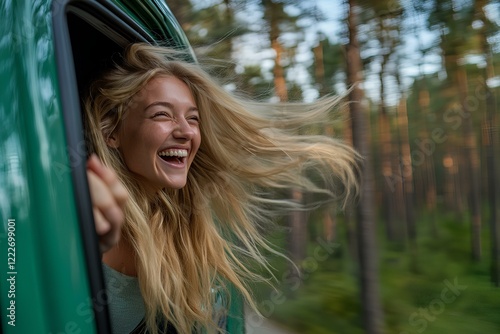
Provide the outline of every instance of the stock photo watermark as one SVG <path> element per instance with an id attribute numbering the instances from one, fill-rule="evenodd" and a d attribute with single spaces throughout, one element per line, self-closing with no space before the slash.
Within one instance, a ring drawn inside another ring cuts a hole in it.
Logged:
<path id="1" fill-rule="evenodd" d="M 7 285 L 7 315 L 6 313 L 7 321 L 7 325 L 14 327 L 16 326 L 16 282 L 17 278 L 16 255 L 16 219 L 8 219 L 7 224 L 7 261 L 6 265 Z"/>
<path id="2" fill-rule="evenodd" d="M 401 334 L 422 333 L 427 329 L 430 324 L 437 320 L 440 315 L 446 310 L 447 306 L 455 302 L 468 287 L 467 285 L 459 284 L 457 276 L 451 281 L 447 279 L 442 282 L 444 286 L 439 295 L 438 295 L 428 303 L 426 307 L 421 307 L 410 315 L 408 319 L 408 324 L 414 329 L 411 331 L 405 331 L 399 333 Z"/>

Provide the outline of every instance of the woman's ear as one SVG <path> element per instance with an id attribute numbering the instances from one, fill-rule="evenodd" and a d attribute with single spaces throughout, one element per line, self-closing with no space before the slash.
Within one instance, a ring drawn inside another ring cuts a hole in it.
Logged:
<path id="1" fill-rule="evenodd" d="M 115 131 L 114 133 L 113 133 L 107 137 L 106 142 L 106 143 L 109 147 L 117 149 L 118 147 L 119 149 L 119 138 Z"/>

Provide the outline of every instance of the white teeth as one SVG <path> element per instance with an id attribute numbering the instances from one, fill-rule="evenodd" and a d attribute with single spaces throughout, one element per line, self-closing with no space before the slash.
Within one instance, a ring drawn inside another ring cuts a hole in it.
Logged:
<path id="1" fill-rule="evenodd" d="M 187 150 L 181 149 L 173 149 L 171 150 L 167 150 L 159 152 L 159 156 L 178 157 L 187 157 L 188 153 L 187 154 Z"/>

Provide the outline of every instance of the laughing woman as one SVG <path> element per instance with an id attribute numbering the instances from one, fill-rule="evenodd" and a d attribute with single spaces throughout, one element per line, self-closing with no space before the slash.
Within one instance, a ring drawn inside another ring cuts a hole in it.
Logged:
<path id="1" fill-rule="evenodd" d="M 182 56 L 167 48 L 134 43 L 126 51 L 121 62 L 94 83 L 85 102 L 86 118 L 86 134 L 90 151 L 98 156 L 106 166 L 114 170 L 129 193 L 129 199 L 125 206 L 125 220 L 120 241 L 103 255 L 105 277 L 111 294 L 110 303 L 111 319 L 114 333 L 129 333 L 144 319 L 145 327 L 152 333 L 164 330 L 157 323 L 168 324 L 168 330 L 181 333 L 216 332 L 214 287 L 224 287 L 226 282 L 233 283 L 253 306 L 247 283 L 260 277 L 248 269 L 249 260 L 267 266 L 261 251 L 272 248 L 259 233 L 275 212 L 289 208 L 298 208 L 298 203 L 275 196 L 279 191 L 293 188 L 323 194 L 322 198 L 346 199 L 356 187 L 356 154 L 344 143 L 322 136 L 297 136 L 295 131 L 298 126 L 324 121 L 338 99 L 328 98 L 312 104 L 262 104 L 238 98 L 227 92 L 197 65 L 183 61 Z M 314 182 L 306 176 L 314 174 Z"/>

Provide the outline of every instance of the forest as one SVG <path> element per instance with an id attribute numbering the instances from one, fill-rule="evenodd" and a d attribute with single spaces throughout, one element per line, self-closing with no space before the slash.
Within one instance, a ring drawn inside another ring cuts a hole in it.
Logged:
<path id="1" fill-rule="evenodd" d="M 201 62 L 209 58 L 212 74 L 224 82 L 226 88 L 255 99 L 275 102 L 310 101 L 329 94 L 344 94 L 348 102 L 331 123 L 299 130 L 341 138 L 353 145 L 363 157 L 361 197 L 342 210 L 338 204 L 325 205 L 309 212 L 290 212 L 267 237 L 294 262 L 270 255 L 270 260 L 276 269 L 274 285 L 255 284 L 255 293 L 261 313 L 292 333 L 327 334 L 432 333 L 500 333 L 500 163 L 499 159 L 500 61 L 500 2 L 493 0 L 343 0 L 166 0 L 167 4 L 185 31 Z M 291 190 L 294 199 L 306 203 L 311 200 L 310 195 Z M 247 319 L 257 329 L 260 320 L 254 317 Z"/>

